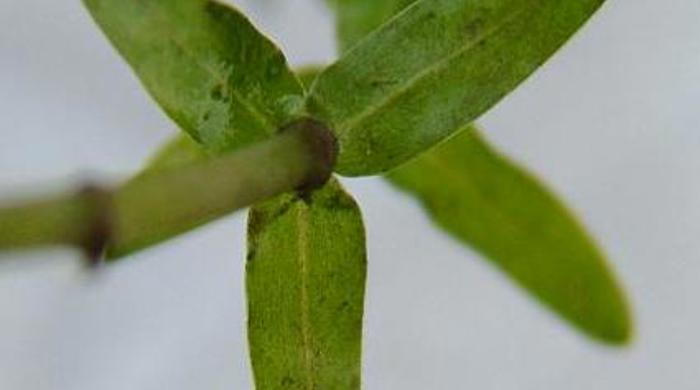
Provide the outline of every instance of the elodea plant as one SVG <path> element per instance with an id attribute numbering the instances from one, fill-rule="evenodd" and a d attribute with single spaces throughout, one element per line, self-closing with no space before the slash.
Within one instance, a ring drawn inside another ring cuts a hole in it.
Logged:
<path id="1" fill-rule="evenodd" d="M 339 22 L 340 59 L 328 67 L 292 72 L 279 49 L 234 8 L 209 0 L 84 0 L 86 8 L 165 113 L 185 132 L 159 151 L 146 169 L 130 181 L 113 188 L 92 186 L 75 193 L 20 203 L 0 209 L 0 249 L 13 249 L 51 245 L 72 245 L 85 250 L 89 258 L 113 261 L 249 205 L 246 279 L 250 355 L 257 389 L 360 389 L 362 320 L 366 266 L 365 232 L 358 206 L 333 175 L 356 176 L 380 175 L 421 202 L 438 227 L 477 250 L 525 290 L 580 331 L 606 344 L 625 344 L 631 337 L 629 308 L 601 252 L 560 201 L 532 177 L 490 148 L 471 123 L 514 89 L 559 49 L 604 2 L 595 0 L 329 0 Z"/>

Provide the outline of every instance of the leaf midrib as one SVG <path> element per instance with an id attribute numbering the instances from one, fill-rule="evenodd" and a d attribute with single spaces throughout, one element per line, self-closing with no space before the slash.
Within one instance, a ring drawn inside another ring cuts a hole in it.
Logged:
<path id="1" fill-rule="evenodd" d="M 249 102 L 238 93 L 221 74 L 199 60 L 199 56 L 189 50 L 186 45 L 179 41 L 176 37 L 175 31 L 169 22 L 170 18 L 165 15 L 157 7 L 152 10 L 160 20 L 159 26 L 166 26 L 166 30 L 169 40 L 173 43 L 175 47 L 188 57 L 191 63 L 203 70 L 212 77 L 214 81 L 221 85 L 225 85 L 228 91 L 235 100 L 239 102 L 243 108 L 251 114 L 262 128 L 268 132 L 268 134 L 276 128 L 269 120 L 253 103 Z M 222 61 L 227 64 L 229 61 Z"/>
<path id="2" fill-rule="evenodd" d="M 308 211 L 305 205 L 302 204 L 297 208 L 296 219 L 298 230 L 298 267 L 300 275 L 300 303 L 301 329 L 304 369 L 306 377 L 306 390 L 313 390 L 315 387 L 313 364 L 313 355 L 311 335 L 310 310 L 309 294 L 308 290 L 309 284 L 309 271 L 308 266 L 309 258 L 308 248 L 309 242 L 308 235 L 309 231 Z"/>
<path id="3" fill-rule="evenodd" d="M 531 8 L 525 7 L 516 9 L 515 11 L 501 22 L 486 30 L 473 40 L 468 41 L 462 46 L 452 53 L 418 72 L 413 76 L 402 86 L 398 88 L 392 93 L 387 95 L 376 104 L 368 106 L 363 112 L 339 124 L 338 128 L 340 132 L 346 132 L 356 128 L 360 124 L 378 113 L 401 97 L 409 93 L 412 88 L 421 81 L 431 75 L 439 72 L 448 66 L 452 61 L 498 32 L 506 25 L 516 18 L 530 10 L 538 8 L 536 5 Z"/>

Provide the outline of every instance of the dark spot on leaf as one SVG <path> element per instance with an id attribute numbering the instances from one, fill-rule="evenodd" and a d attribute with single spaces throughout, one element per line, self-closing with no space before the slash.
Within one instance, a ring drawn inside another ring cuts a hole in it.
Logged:
<path id="1" fill-rule="evenodd" d="M 391 79 L 378 78 L 370 81 L 370 86 L 373 88 L 381 88 L 389 86 L 396 83 L 395 80 Z"/>
<path id="2" fill-rule="evenodd" d="M 472 20 L 471 20 L 465 25 L 464 30 L 468 38 L 474 39 L 478 37 L 482 31 L 484 27 L 485 23 L 483 19 L 478 17 Z"/>
<path id="3" fill-rule="evenodd" d="M 255 234 L 259 232 L 262 220 L 261 215 L 261 213 L 254 209 L 249 213 L 248 224 L 249 235 L 250 234 Z"/>
<path id="4" fill-rule="evenodd" d="M 307 206 L 311 206 L 313 203 L 313 191 L 299 191 L 297 194 L 298 199 L 302 201 Z"/>
<path id="5" fill-rule="evenodd" d="M 278 66 L 276 65 L 272 65 L 268 67 L 267 71 L 267 75 L 269 78 L 273 78 L 280 74 L 281 70 L 282 69 Z"/>
<path id="6" fill-rule="evenodd" d="M 269 224 L 273 223 L 276 220 L 280 218 L 286 214 L 292 206 L 294 202 L 294 199 L 287 201 L 278 207 L 269 217 L 267 222 L 265 223 Z"/>
<path id="7" fill-rule="evenodd" d="M 356 206 L 355 202 L 349 197 L 345 196 L 342 192 L 335 191 L 331 196 L 326 199 L 324 203 L 324 207 L 329 210 L 336 210 L 340 211 L 345 210 L 353 210 Z"/>
<path id="8" fill-rule="evenodd" d="M 224 87 L 222 84 L 218 84 L 212 88 L 210 92 L 210 97 L 215 100 L 223 100 L 224 98 Z"/>
<path id="9" fill-rule="evenodd" d="M 295 380 L 291 377 L 290 376 L 286 376 L 284 377 L 283 377 L 280 383 L 283 386 L 292 386 L 295 384 Z"/>
<path id="10" fill-rule="evenodd" d="M 255 259 L 256 253 L 257 252 L 255 248 L 253 247 L 254 248 L 249 248 L 249 249 L 246 256 L 246 260 L 247 262 L 251 262 Z"/>

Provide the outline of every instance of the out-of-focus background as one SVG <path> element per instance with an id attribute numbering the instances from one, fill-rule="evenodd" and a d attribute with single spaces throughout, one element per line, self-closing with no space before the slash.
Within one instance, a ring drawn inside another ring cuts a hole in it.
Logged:
<path id="1" fill-rule="evenodd" d="M 634 303 L 637 325 L 636 341 L 629 349 L 613 350 L 592 344 L 550 316 L 475 254 L 434 229 L 415 203 L 376 178 L 345 181 L 363 207 L 368 233 L 370 270 L 366 308 L 364 378 L 365 389 L 699 389 L 700 381 L 700 174 L 700 1 L 610 0 L 593 21 L 546 67 L 480 121 L 492 141 L 540 175 L 568 200 L 609 254 Z M 243 298 L 244 212 L 174 241 L 139 254 L 96 275 L 85 273 L 74 252 L 61 250 L 0 254 L 0 388 L 10 390 L 103 389 L 252 389 L 244 329 L 245 306 Z M 54 190 L 78 184 L 85 176 L 120 179 L 137 170 L 155 147 L 175 133 L 174 125 L 161 113 L 88 17 L 78 1 L 0 0 L 0 200 L 37 189 Z M 234 0 L 285 51 L 292 64 L 327 63 L 335 58 L 332 18 L 319 0 Z"/>

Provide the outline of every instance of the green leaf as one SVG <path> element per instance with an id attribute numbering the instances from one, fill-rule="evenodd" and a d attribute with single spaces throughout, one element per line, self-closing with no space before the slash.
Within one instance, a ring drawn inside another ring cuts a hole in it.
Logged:
<path id="1" fill-rule="evenodd" d="M 178 134 L 159 148 L 159 149 L 147 163 L 141 175 L 145 175 L 195 163 L 211 158 L 202 145 L 199 144 L 186 134 Z"/>
<path id="2" fill-rule="evenodd" d="M 318 76 L 324 69 L 324 67 L 320 65 L 308 65 L 296 70 L 297 76 L 302 84 L 306 90 L 309 90 L 315 80 Z"/>
<path id="3" fill-rule="evenodd" d="M 475 247 L 497 264 L 522 286 L 530 291 L 563 317 L 597 338 L 620 344 L 629 338 L 631 322 L 627 305 L 605 264 L 603 256 L 570 214 L 547 189 L 510 161 L 497 155 L 472 127 L 467 127 L 459 136 L 389 175 L 388 179 L 424 203 L 436 222 L 466 244 Z M 336 11 L 339 27 L 340 47 L 349 48 L 415 0 L 328 0 Z M 539 225 L 539 231 L 550 232 L 559 230 L 570 236 L 565 240 L 554 240 L 550 236 L 528 228 L 524 234 L 514 235 L 513 227 Z M 512 265 L 514 261 L 520 268 L 528 266 L 527 260 L 534 254 L 540 257 L 541 267 L 523 270 Z M 598 292 L 590 293 L 584 288 L 578 293 L 561 293 L 569 285 L 573 286 L 590 283 L 585 287 Z M 579 304 L 581 297 L 598 297 L 596 301 L 591 300 L 587 308 Z M 498 237 L 511 237 L 509 245 L 504 245 Z M 539 277 L 550 279 L 547 284 L 540 284 Z M 539 204 L 542 208 L 533 210 L 531 204 Z M 580 257 L 572 259 L 569 253 L 578 253 Z M 510 197 L 510 191 L 521 196 Z M 514 222 L 503 222 L 508 218 Z"/>
<path id="4" fill-rule="evenodd" d="M 252 365 L 257 389 L 360 389 L 362 320 L 366 265 L 364 230 L 360 211 L 351 197 L 345 193 L 336 181 L 333 180 L 305 200 L 293 195 L 285 195 L 254 207 L 249 216 L 249 241 L 246 286 L 248 302 L 248 334 Z"/>
<path id="5" fill-rule="evenodd" d="M 340 46 L 342 52 L 347 51 L 351 47 L 400 11 L 415 2 L 417 0 L 326 0 L 336 12 L 337 16 L 337 33 Z"/>
<path id="6" fill-rule="evenodd" d="M 477 249 L 521 286 L 571 323 L 590 335 L 605 342 L 618 344 L 627 342 L 631 332 L 631 322 L 626 301 L 602 254 L 570 212 L 543 186 L 532 177 L 495 152 L 473 131 L 466 131 L 433 151 L 393 171 L 388 177 L 392 183 L 411 194 L 422 203 L 435 222 L 459 240 Z"/>
<path id="7" fill-rule="evenodd" d="M 163 144 L 147 163 L 141 174 L 142 175 L 160 171 L 164 169 L 177 167 L 208 159 L 212 157 L 202 146 L 186 134 L 179 134 Z M 301 68 L 295 71 L 299 80 L 305 88 L 309 87 L 324 68 L 321 66 L 314 65 Z"/>
<path id="8" fill-rule="evenodd" d="M 164 169 L 177 167 L 208 159 L 212 157 L 202 146 L 186 134 L 179 134 L 161 146 L 147 163 L 142 172 L 142 175 L 160 171 Z M 323 66 L 311 65 L 296 70 L 296 74 L 299 80 L 305 88 L 309 87 L 323 69 Z"/>
<path id="9" fill-rule="evenodd" d="M 147 163 L 141 174 L 142 175 L 160 171 L 164 169 L 186 165 L 211 158 L 211 155 L 198 143 L 186 134 L 178 134 L 161 146 Z M 297 77 L 304 87 L 307 88 L 311 85 L 323 68 L 322 66 L 313 65 L 300 68 L 296 71 Z"/>
<path id="10" fill-rule="evenodd" d="M 303 104 L 303 90 L 297 79 L 288 68 L 283 54 L 265 37 L 258 32 L 245 17 L 235 10 L 213 1 L 198 0 L 83 0 L 96 21 L 121 54 L 127 60 L 152 96 L 175 122 L 210 151 L 225 151 L 258 141 L 274 133 L 299 112 Z"/>
<path id="11" fill-rule="evenodd" d="M 510 92 L 554 53 L 602 4 L 604 0 L 420 0 L 403 11 L 354 47 L 337 62 L 321 74 L 314 84 L 308 100 L 308 109 L 335 129 L 340 145 L 337 172 L 352 176 L 376 174 L 393 168 L 422 152 L 470 123 Z"/>

